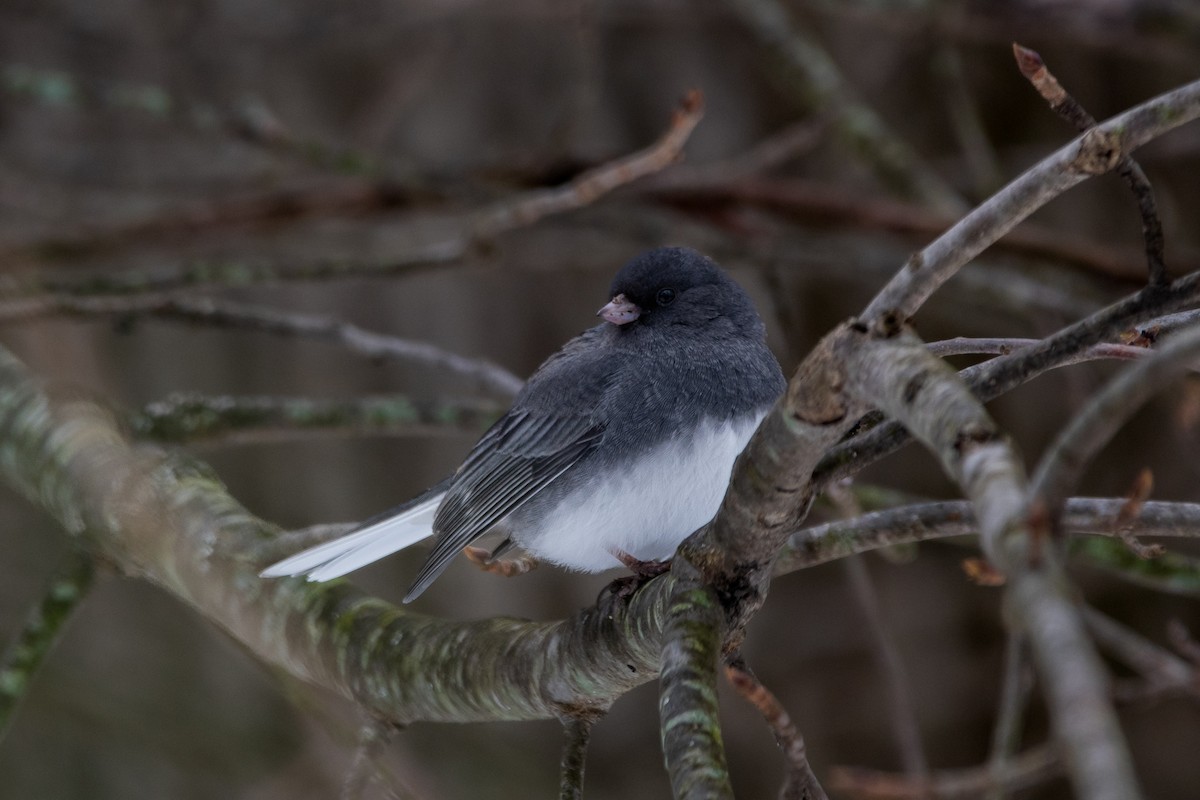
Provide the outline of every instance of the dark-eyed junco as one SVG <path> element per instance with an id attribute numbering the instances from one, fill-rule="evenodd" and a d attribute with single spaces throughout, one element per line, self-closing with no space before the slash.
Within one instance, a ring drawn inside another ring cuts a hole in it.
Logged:
<path id="1" fill-rule="evenodd" d="M 310 580 L 326 580 L 350 572 L 434 534 L 437 542 L 404 600 L 408 603 L 426 589 L 461 550 L 486 533 L 503 539 L 493 556 L 514 543 L 538 559 L 580 571 L 598 572 L 631 562 L 669 559 L 683 539 L 714 517 L 725 491 L 735 458 L 785 385 L 779 365 L 765 344 L 765 328 L 746 293 L 711 260 L 686 248 L 661 248 L 635 258 L 621 269 L 611 285 L 611 301 L 597 312 L 605 321 L 573 339 L 540 366 L 514 401 L 510 410 L 483 435 L 454 475 L 416 499 L 365 524 L 361 529 L 272 565 L 261 574 L 266 577 L 306 574 Z"/>

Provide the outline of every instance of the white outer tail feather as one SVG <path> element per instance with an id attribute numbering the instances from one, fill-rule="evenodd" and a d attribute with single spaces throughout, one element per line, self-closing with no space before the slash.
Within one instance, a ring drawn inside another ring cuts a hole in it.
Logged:
<path id="1" fill-rule="evenodd" d="M 349 573 L 432 536 L 432 521 L 444 494 L 437 494 L 393 517 L 389 518 L 326 543 L 310 548 L 270 566 L 260 573 L 260 577 L 271 578 L 305 574 L 310 581 L 326 581 Z"/>

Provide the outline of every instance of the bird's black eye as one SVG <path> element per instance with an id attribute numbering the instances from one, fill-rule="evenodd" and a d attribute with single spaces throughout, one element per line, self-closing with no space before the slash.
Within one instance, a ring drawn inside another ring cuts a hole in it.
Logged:
<path id="1" fill-rule="evenodd" d="M 656 298 L 658 305 L 662 306 L 666 306 L 673 302 L 676 296 L 676 294 L 674 290 L 670 288 L 664 288 L 657 293 Z"/>

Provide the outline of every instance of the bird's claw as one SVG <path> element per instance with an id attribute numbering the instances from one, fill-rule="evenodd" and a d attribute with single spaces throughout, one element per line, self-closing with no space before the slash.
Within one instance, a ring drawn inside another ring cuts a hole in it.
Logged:
<path id="1" fill-rule="evenodd" d="M 483 571 L 505 577 L 512 577 L 527 573 L 538 566 L 537 559 L 527 554 L 514 559 L 494 558 L 488 549 L 471 546 L 467 546 L 463 550 L 464 556 Z"/>
<path id="2" fill-rule="evenodd" d="M 597 600 L 598 605 L 604 602 L 614 602 L 623 603 L 649 581 L 670 570 L 671 560 L 659 561 L 655 560 L 643 561 L 622 550 L 614 549 L 611 554 L 634 574 L 615 579 L 603 589 Z"/>

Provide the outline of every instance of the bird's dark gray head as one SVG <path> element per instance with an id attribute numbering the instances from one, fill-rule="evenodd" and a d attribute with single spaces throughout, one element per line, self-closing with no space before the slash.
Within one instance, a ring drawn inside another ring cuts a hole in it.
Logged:
<path id="1" fill-rule="evenodd" d="M 694 250 L 679 247 L 650 250 L 628 262 L 615 277 L 611 286 L 612 300 L 598 314 L 611 323 L 631 329 L 637 327 L 678 325 L 701 326 L 721 318 L 741 332 L 762 331 L 763 327 L 751 301 L 742 288 L 711 260 Z"/>

